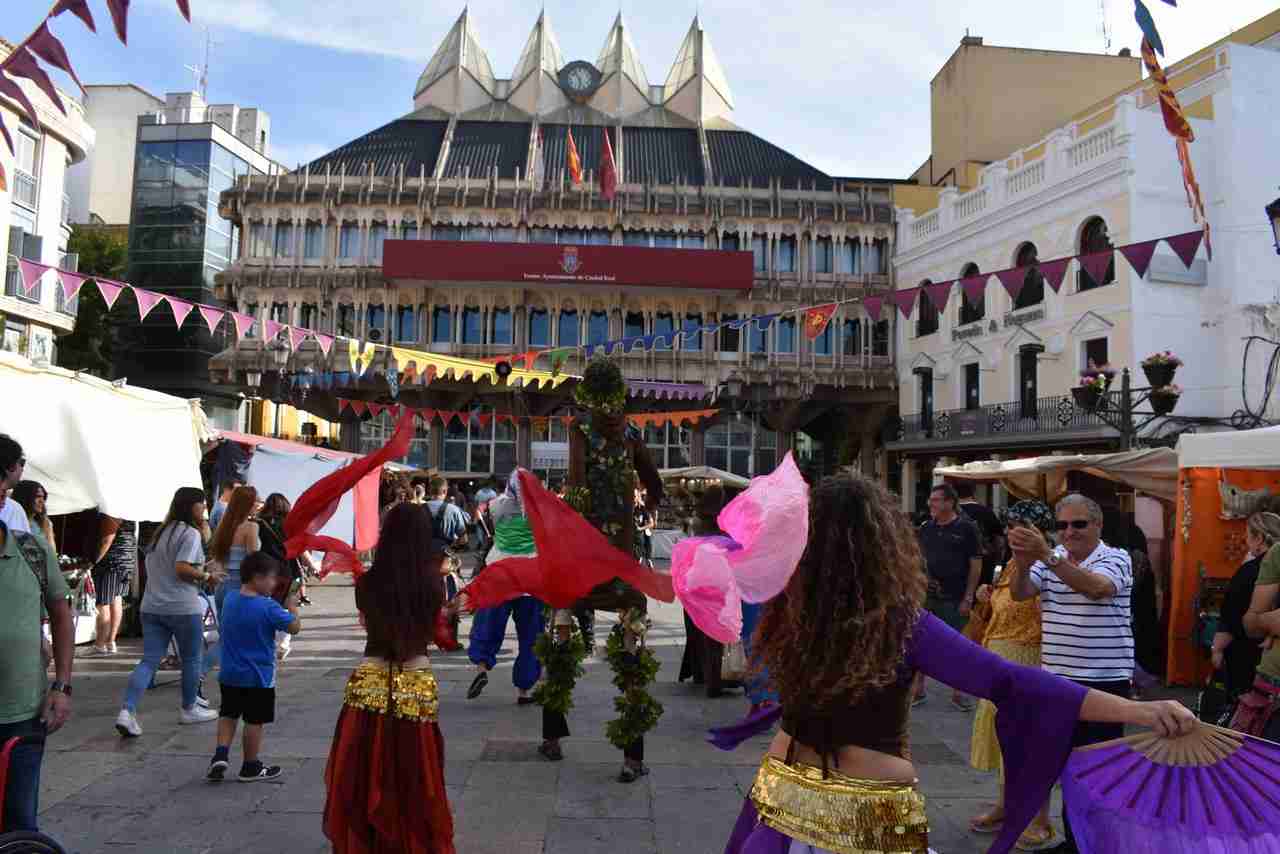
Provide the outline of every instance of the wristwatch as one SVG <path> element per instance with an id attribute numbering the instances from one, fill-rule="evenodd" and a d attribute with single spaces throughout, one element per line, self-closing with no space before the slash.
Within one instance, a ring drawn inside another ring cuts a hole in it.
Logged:
<path id="1" fill-rule="evenodd" d="M 69 697 L 72 695 L 72 686 L 68 683 L 54 680 L 50 686 L 50 691 L 55 691 L 60 692 Z"/>

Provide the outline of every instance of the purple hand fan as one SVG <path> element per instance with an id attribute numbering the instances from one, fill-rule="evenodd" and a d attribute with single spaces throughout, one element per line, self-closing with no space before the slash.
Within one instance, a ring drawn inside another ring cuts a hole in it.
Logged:
<path id="1" fill-rule="evenodd" d="M 1079 850 L 1084 854 L 1280 854 L 1280 744 L 1203 723 L 1189 734 L 1169 739 L 1149 732 L 1075 750 L 1062 776 L 1064 800 Z"/>

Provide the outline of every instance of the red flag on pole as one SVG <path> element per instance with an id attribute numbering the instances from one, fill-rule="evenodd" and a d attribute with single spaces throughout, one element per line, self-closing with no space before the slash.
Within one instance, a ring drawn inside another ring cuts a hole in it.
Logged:
<path id="1" fill-rule="evenodd" d="M 600 165 L 601 196 L 606 200 L 612 200 L 615 196 L 617 180 L 617 173 L 608 128 L 603 130 L 603 142 Z"/>
<path id="2" fill-rule="evenodd" d="M 566 128 L 566 165 L 573 184 L 576 186 L 582 184 L 582 165 L 572 133 L 571 128 Z"/>
<path id="3" fill-rule="evenodd" d="M 809 340 L 815 340 L 823 334 L 837 308 L 836 302 L 808 309 L 804 314 L 804 331 Z"/>

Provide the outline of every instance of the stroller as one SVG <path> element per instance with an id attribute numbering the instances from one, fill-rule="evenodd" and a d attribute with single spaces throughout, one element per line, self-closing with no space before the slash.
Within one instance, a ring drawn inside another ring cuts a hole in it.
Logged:
<path id="1" fill-rule="evenodd" d="M 65 850 L 54 840 L 43 833 L 28 831 L 6 831 L 3 826 L 2 813 L 0 813 L 0 854 L 65 854 Z M 41 744 L 44 740 L 43 736 L 13 737 L 0 746 L 0 803 L 2 803 L 6 790 L 8 769 L 13 750 L 18 746 L 24 744 Z"/>

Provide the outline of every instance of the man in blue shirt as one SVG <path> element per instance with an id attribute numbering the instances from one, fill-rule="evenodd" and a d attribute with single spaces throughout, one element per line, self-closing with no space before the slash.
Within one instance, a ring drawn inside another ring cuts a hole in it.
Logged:
<path id="1" fill-rule="evenodd" d="M 448 500 L 448 482 L 442 477 L 436 476 L 429 481 L 429 497 L 427 508 L 434 521 L 436 538 L 442 541 L 446 547 L 457 548 L 465 545 L 467 539 L 468 517 L 462 509 Z"/>

